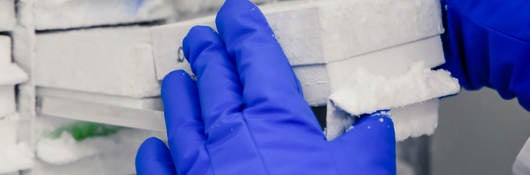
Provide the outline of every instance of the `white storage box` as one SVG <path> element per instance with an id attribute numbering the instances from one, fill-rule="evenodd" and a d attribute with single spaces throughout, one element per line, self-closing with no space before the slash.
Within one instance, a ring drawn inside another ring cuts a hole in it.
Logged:
<path id="1" fill-rule="evenodd" d="M 9 36 L 0 36 L 0 118 L 4 117 L 8 115 L 14 114 L 16 110 L 15 97 L 15 85 L 24 81 L 28 78 L 26 74 L 15 64 L 11 62 L 11 41 Z"/>
<path id="2" fill-rule="evenodd" d="M 177 64 L 178 49 L 182 39 L 193 25 L 213 23 L 213 17 L 206 17 L 200 19 L 196 19 L 158 27 L 129 27 L 111 28 L 40 34 L 37 36 L 35 82 L 41 86 L 132 97 L 150 97 L 159 95 L 159 83 L 152 79 L 154 73 L 158 80 L 175 68 L 183 68 L 186 64 Z M 392 2 L 382 1 L 371 14 L 369 10 L 364 14 L 350 14 L 344 19 L 338 20 L 328 16 L 332 13 L 326 10 L 332 9 L 337 10 L 338 6 L 348 6 L 355 9 L 365 6 L 373 7 L 372 1 L 367 0 L 354 4 L 337 4 L 298 2 L 285 2 L 264 6 L 264 11 L 276 33 L 293 66 L 317 65 L 347 59 L 370 52 L 438 35 L 442 32 L 440 25 L 440 15 L 437 9 L 439 3 L 434 0 L 415 0 L 400 4 L 404 8 L 394 8 Z M 355 21 L 361 17 L 366 17 L 374 29 L 362 30 L 355 26 Z M 387 18 L 379 15 L 376 11 L 388 11 L 388 15 L 392 14 L 400 18 Z M 333 36 L 343 34 L 342 39 L 350 41 L 341 41 Z M 322 24 L 326 21 L 335 21 L 335 24 Z M 321 30 L 325 25 L 328 31 Z M 419 13 L 424 7 L 426 12 Z M 348 46 L 348 48 L 338 47 L 341 45 Z M 398 20 L 400 24 L 393 24 Z M 357 43 L 350 43 L 351 39 Z M 342 29 L 336 31 L 331 29 Z"/>
<path id="3" fill-rule="evenodd" d="M 12 60 L 11 58 L 12 52 L 11 39 L 9 36 L 1 35 L 0 36 L 0 66 L 10 64 Z"/>
<path id="4" fill-rule="evenodd" d="M 107 25 L 147 22 L 167 19 L 173 15 L 172 1 L 168 0 L 70 0 L 66 1 L 48 0 L 36 0 L 34 6 L 35 26 L 37 30 L 63 29 Z"/>
<path id="5" fill-rule="evenodd" d="M 147 27 L 120 27 L 118 28 L 110 28 L 86 30 L 78 30 L 67 32 L 61 32 L 37 35 L 35 59 L 34 80 L 38 86 L 50 87 L 89 92 L 132 97 L 150 97 L 159 95 L 160 87 L 156 78 L 149 28 Z"/>
<path id="6" fill-rule="evenodd" d="M 219 9 L 223 4 L 225 0 L 172 0 L 174 3 L 175 9 L 178 13 L 179 17 L 179 19 L 183 17 L 188 18 L 192 16 L 197 16 L 208 13 L 213 13 Z M 249 0 L 257 4 L 261 4 L 269 2 L 276 1 L 277 0 Z"/>
<path id="7" fill-rule="evenodd" d="M 16 23 L 15 10 L 14 0 L 0 0 L 0 31 L 11 31 Z"/>

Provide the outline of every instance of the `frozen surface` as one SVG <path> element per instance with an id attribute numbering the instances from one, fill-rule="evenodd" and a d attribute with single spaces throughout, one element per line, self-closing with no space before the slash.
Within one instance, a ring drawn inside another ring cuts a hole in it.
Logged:
<path id="1" fill-rule="evenodd" d="M 394 123 L 396 141 L 402 141 L 410 137 L 418 137 L 424 135 L 429 135 L 433 134 L 438 124 L 438 110 L 439 100 L 437 99 L 426 101 L 413 104 L 402 107 L 391 109 L 390 115 Z M 334 120 L 328 120 L 327 124 L 326 133 L 329 140 L 333 139 L 347 131 L 351 128 L 353 121 L 350 114 L 345 113 L 341 110 L 332 109 L 327 112 L 331 112 Z"/>
<path id="2" fill-rule="evenodd" d="M 37 162 L 32 170 L 31 174 L 40 175 L 72 175 L 70 174 L 83 175 L 102 174 L 106 175 L 131 174 L 135 174 L 134 163 L 134 159 L 139 146 L 147 137 L 156 136 L 163 139 L 165 138 L 164 133 L 130 129 L 125 129 L 106 137 L 101 137 L 91 138 L 78 142 L 71 140 L 71 136 L 65 135 L 58 140 L 53 141 L 46 138 L 39 139 L 38 144 L 42 146 L 43 142 L 54 142 L 55 148 L 50 147 L 46 150 L 39 150 L 37 156 L 40 161 Z M 52 130 L 58 126 L 72 122 L 56 119 L 52 117 L 39 117 L 40 130 L 41 131 L 48 130 Z M 49 161 L 57 158 L 54 156 L 70 157 L 76 157 L 75 161 L 71 161 L 67 164 L 58 165 Z"/>
<path id="3" fill-rule="evenodd" d="M 0 35 L 0 66 L 9 64 L 10 62 L 11 64 L 11 40 L 9 36 L 6 36 Z M 1 0 L 0 2 L 2 2 Z"/>
<path id="4" fill-rule="evenodd" d="M 355 115 L 359 114 L 368 113 L 383 109 L 388 109 L 400 107 L 455 93 L 460 89 L 456 79 L 451 78 L 448 72 L 442 70 L 432 71 L 430 68 L 444 63 L 443 54 L 439 37 L 433 37 L 406 44 L 370 53 L 345 60 L 331 63 L 326 66 L 330 77 L 330 89 L 332 94 L 329 99 L 334 103 L 328 104 L 333 107 L 328 109 L 327 124 L 327 133 L 328 139 L 332 139 L 344 132 L 345 124 L 352 123 L 348 113 Z M 431 130 L 424 130 L 425 134 L 429 134 Z M 402 135 L 401 137 L 405 138 L 410 136 Z M 433 126 L 432 123 L 425 123 L 429 125 Z M 343 110 L 347 112 L 339 112 Z"/>
<path id="5" fill-rule="evenodd" d="M 454 94 L 458 92 L 460 88 L 457 80 L 451 77 L 449 72 L 442 70 L 432 70 L 420 62 L 411 66 L 408 72 L 404 74 L 388 77 L 380 76 L 369 73 L 363 69 L 359 69 L 353 74 L 343 87 L 339 89 L 330 96 L 331 102 L 336 106 L 352 115 L 357 115 L 367 113 L 371 113 L 383 109 L 388 109 L 400 107 L 424 101 L 443 96 Z"/>
<path id="6" fill-rule="evenodd" d="M 513 165 L 512 170 L 514 175 L 526 175 L 530 174 L 530 138 L 529 138 L 517 156 L 517 157 Z"/>
<path id="7" fill-rule="evenodd" d="M 439 37 L 432 37 L 365 54 L 341 61 L 332 62 L 327 65 L 327 69 L 330 80 L 330 85 L 331 99 L 335 104 L 329 104 L 327 119 L 327 133 L 328 139 L 334 138 L 344 132 L 346 125 L 351 124 L 351 119 L 347 113 L 334 107 L 341 108 L 349 113 L 356 114 L 368 113 L 383 109 L 389 109 L 421 102 L 441 96 L 447 95 L 446 92 L 436 90 L 458 91 L 459 87 L 455 79 L 452 79 L 448 73 L 442 70 L 436 71 L 431 71 L 430 68 L 444 63 L 441 41 Z M 413 128 L 401 130 L 397 140 L 411 136 L 409 134 L 429 134 L 431 130 L 427 129 L 427 126 L 434 126 L 433 123 L 437 121 L 425 120 L 429 123 L 425 123 L 426 130 L 412 132 Z M 404 100 L 392 93 L 398 93 L 400 95 L 408 97 Z M 406 126 L 410 124 L 407 120 L 403 120 L 401 126 Z M 432 111 L 428 114 L 432 117 L 438 111 Z M 434 86 L 441 82 L 443 86 Z M 418 89 L 423 91 L 418 93 Z M 401 103 L 407 101 L 407 103 Z"/>
<path id="8" fill-rule="evenodd" d="M 432 135 L 437 127 L 438 123 L 438 113 L 439 99 L 434 99 L 424 102 L 417 103 L 405 107 L 397 108 L 391 110 L 391 117 L 394 123 L 395 128 L 396 140 L 398 141 L 402 141 L 410 137 L 418 137 L 424 135 Z"/>
<path id="9" fill-rule="evenodd" d="M 439 2 L 435 0 L 411 0 L 403 1 L 383 0 L 379 1 L 367 0 L 352 1 L 348 0 L 339 0 L 331 3 L 324 1 L 301 1 L 274 3 L 260 7 L 266 16 L 279 42 L 282 46 L 291 64 L 296 66 L 301 65 L 321 64 L 333 61 L 339 61 L 378 50 L 438 35 L 442 32 L 440 18 Z M 160 80 L 168 73 L 176 68 L 185 68 L 186 64 L 178 64 L 177 59 L 178 49 L 183 38 L 191 27 L 195 25 L 205 25 L 214 26 L 214 16 L 200 18 L 157 27 L 152 29 L 155 62 L 157 66 L 157 76 Z"/>
<path id="10" fill-rule="evenodd" d="M 6 31 L 11 30 L 14 26 L 16 22 L 15 13 L 15 8 L 14 4 L 15 0 L 0 0 L 0 31 Z"/>
<path id="11" fill-rule="evenodd" d="M 39 86 L 65 89 L 112 95 L 132 97 L 149 97 L 158 96 L 160 92 L 160 87 L 159 83 L 156 79 L 151 47 L 150 42 L 150 34 L 147 27 L 122 27 L 118 28 L 108 28 L 41 34 L 37 35 L 35 58 L 34 82 Z"/>
<path id="12" fill-rule="evenodd" d="M 33 157 L 34 157 L 33 153 L 28 145 L 24 143 L 18 143 L 20 144 L 0 145 L 0 173 L 8 173 L 31 168 L 33 165 Z"/>
<path id="13" fill-rule="evenodd" d="M 35 25 L 38 30 L 51 29 L 77 28 L 81 27 L 103 25 L 153 21 L 167 18 L 172 16 L 173 10 L 170 0 L 37 0 L 34 5 L 35 21 Z"/>

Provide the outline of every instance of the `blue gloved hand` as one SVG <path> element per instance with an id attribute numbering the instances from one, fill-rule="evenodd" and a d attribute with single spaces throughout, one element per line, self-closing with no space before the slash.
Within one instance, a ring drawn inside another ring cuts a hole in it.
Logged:
<path id="1" fill-rule="evenodd" d="M 196 83 L 184 71 L 174 71 L 165 77 L 162 84 L 162 98 L 164 103 L 169 149 L 163 145 L 160 140 L 153 138 L 146 140 L 139 150 L 136 161 L 137 174 L 142 175 L 146 174 L 201 175 L 205 174 L 228 175 L 345 175 L 358 174 L 383 175 L 396 173 L 396 161 L 394 128 L 391 119 L 383 113 L 379 113 L 363 116 L 350 131 L 332 141 L 327 141 L 310 107 L 303 98 L 301 87 L 288 61 L 276 39 L 264 16 L 256 6 L 246 0 L 227 0 L 218 14 L 216 22 L 219 34 L 210 28 L 201 26 L 192 28 L 183 42 L 184 53 L 197 77 Z"/>
<path id="2" fill-rule="evenodd" d="M 445 56 L 447 61 L 443 68 L 450 70 L 454 76 L 458 78 L 463 87 L 473 90 L 486 86 L 497 90 L 503 98 L 510 99 L 517 97 L 521 105 L 530 111 L 530 3 L 526 0 L 454 0 L 442 0 L 442 5 L 445 6 L 444 23 L 447 31 L 443 36 Z"/>

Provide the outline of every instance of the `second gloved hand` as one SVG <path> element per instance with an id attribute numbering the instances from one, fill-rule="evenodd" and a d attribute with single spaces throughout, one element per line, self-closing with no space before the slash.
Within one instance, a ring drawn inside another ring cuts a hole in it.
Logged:
<path id="1" fill-rule="evenodd" d="M 361 174 L 383 175 L 396 173 L 395 158 L 395 140 L 393 122 L 384 114 L 380 113 L 363 116 L 348 133 L 332 141 L 327 141 L 313 113 L 303 97 L 301 87 L 288 61 L 276 39 L 264 16 L 256 6 L 246 0 L 227 0 L 217 16 L 216 24 L 219 34 L 208 27 L 193 27 L 183 41 L 184 53 L 197 77 L 196 83 L 184 71 L 175 71 L 167 75 L 163 80 L 162 91 L 167 129 L 169 149 L 159 139 L 151 138 L 144 142 L 137 155 L 136 168 L 139 175 L 151 174 L 196 175 L 212 174 L 221 175 L 341 175 Z"/>

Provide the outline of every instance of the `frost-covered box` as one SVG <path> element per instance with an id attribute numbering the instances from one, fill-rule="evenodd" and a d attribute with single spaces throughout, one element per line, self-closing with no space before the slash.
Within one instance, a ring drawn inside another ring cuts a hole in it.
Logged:
<path id="1" fill-rule="evenodd" d="M 392 109 L 398 141 L 413 136 L 432 133 L 437 124 L 438 97 L 456 93 L 460 87 L 447 71 L 430 69 L 444 63 L 441 42 L 439 36 L 442 32 L 440 8 L 437 0 L 380 1 L 366 0 L 351 1 L 345 0 L 340 3 L 324 1 L 299 1 L 275 3 L 261 7 L 301 82 L 306 100 L 313 106 L 328 105 L 327 135 L 330 139 L 341 134 L 352 121 L 350 116 L 382 109 Z M 163 130 L 163 119 L 159 100 L 161 79 L 173 69 L 190 69 L 186 62 L 177 62 L 181 40 L 193 25 L 213 25 L 215 16 L 208 16 L 166 25 L 150 27 L 120 27 L 37 34 L 35 80 L 41 105 L 39 113 L 142 128 Z M 366 105 L 357 102 L 365 99 L 370 99 Z M 364 85 L 372 85 L 370 93 Z"/>

